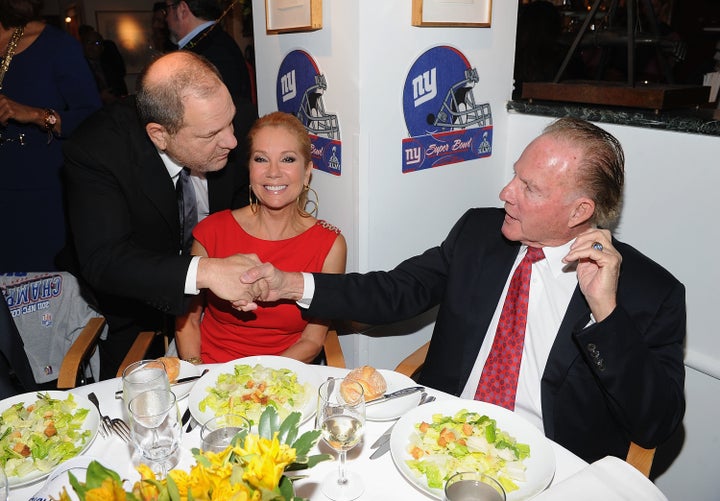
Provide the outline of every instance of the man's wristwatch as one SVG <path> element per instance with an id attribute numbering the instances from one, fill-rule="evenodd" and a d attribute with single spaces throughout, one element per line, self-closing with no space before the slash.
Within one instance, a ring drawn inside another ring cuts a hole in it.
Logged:
<path id="1" fill-rule="evenodd" d="M 44 122 L 44 126 L 47 131 L 53 131 L 58 119 L 55 111 L 51 109 L 47 108 L 45 111 Z"/>
<path id="2" fill-rule="evenodd" d="M 190 363 L 194 365 L 199 365 L 203 364 L 203 361 L 201 357 L 197 356 L 193 357 L 191 357 L 183 359 L 185 361 Z"/>

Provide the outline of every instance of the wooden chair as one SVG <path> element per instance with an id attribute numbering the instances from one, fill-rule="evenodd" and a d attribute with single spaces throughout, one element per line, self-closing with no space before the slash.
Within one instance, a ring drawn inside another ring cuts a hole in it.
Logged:
<path id="1" fill-rule="evenodd" d="M 66 354 L 61 365 L 57 383 L 58 389 L 67 389 L 74 388 L 77 384 L 82 368 L 97 347 L 98 340 L 106 323 L 103 317 L 89 319 L 87 324 Z M 131 363 L 145 358 L 147 352 L 155 336 L 161 333 L 149 332 L 140 333 L 123 360 L 118 373 L 118 377 L 122 375 L 122 371 Z"/>
<path id="2" fill-rule="evenodd" d="M 647 477 L 649 477 L 656 448 L 646 449 L 631 441 L 627 456 L 625 461 L 634 467 Z M 420 371 L 424 363 L 429 347 L 429 342 L 427 342 L 400 362 L 394 370 L 414 379 L 418 377 Z"/>
<path id="3" fill-rule="evenodd" d="M 324 350 L 326 363 L 328 366 L 340 368 L 345 368 L 346 364 L 336 329 L 330 328 L 328 331 L 324 344 Z"/>

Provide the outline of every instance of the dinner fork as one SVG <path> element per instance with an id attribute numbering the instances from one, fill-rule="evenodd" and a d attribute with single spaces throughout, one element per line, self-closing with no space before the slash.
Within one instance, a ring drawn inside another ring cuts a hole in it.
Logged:
<path id="1" fill-rule="evenodd" d="M 102 437 L 106 438 L 110 435 L 111 431 L 111 425 L 110 421 L 108 417 L 103 415 L 100 409 L 99 402 L 94 392 L 90 392 L 87 397 L 89 401 L 93 403 L 95 406 L 101 419 L 100 422 L 99 431 Z"/>
<path id="2" fill-rule="evenodd" d="M 124 442 L 131 443 L 131 434 L 130 429 L 127 423 L 123 419 L 117 418 L 112 418 L 111 421 L 112 429 Z"/>

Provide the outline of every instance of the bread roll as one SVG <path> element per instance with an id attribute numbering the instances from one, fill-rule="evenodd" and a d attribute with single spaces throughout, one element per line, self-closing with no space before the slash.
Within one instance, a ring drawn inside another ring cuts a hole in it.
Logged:
<path id="1" fill-rule="evenodd" d="M 180 368 L 180 359 L 176 357 L 161 357 L 156 360 L 163 362 L 168 376 L 168 379 L 171 384 L 175 382 L 179 376 Z"/>
<path id="2" fill-rule="evenodd" d="M 353 386 L 345 383 L 349 381 L 359 383 L 363 388 L 365 401 L 373 400 L 380 397 L 386 392 L 387 384 L 383 376 L 373 367 L 365 365 L 352 370 L 345 378 L 341 386 L 341 393 L 346 400 L 353 400 L 357 398 L 353 390 Z"/>

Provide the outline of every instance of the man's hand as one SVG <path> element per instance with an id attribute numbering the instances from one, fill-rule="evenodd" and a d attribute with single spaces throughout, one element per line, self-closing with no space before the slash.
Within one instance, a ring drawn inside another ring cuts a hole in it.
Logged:
<path id="1" fill-rule="evenodd" d="M 622 258 L 618 251 L 612 246 L 611 233 L 607 230 L 591 229 L 579 235 L 562 262 L 577 262 L 577 275 L 580 288 L 588 303 L 595 320 L 599 322 L 606 318 L 615 308 L 617 304 L 616 299 L 620 267 Z"/>
<path id="2" fill-rule="evenodd" d="M 251 268 L 242 274 L 241 280 L 249 286 L 252 300 L 243 299 L 232 301 L 232 306 L 245 312 L 256 308 L 255 301 L 274 302 L 283 299 L 297 301 L 303 298 L 304 284 L 302 273 L 296 272 L 282 272 L 269 263 L 265 263 L 259 266 Z"/>
<path id="3" fill-rule="evenodd" d="M 224 258 L 201 258 L 198 265 L 197 282 L 197 288 L 201 289 L 205 288 L 209 289 L 219 297 L 233 302 L 241 301 L 251 305 L 246 311 L 257 308 L 253 302 L 256 296 L 251 290 L 252 285 L 241 281 L 241 275 L 247 270 L 262 263 L 255 254 L 237 254 Z"/>

